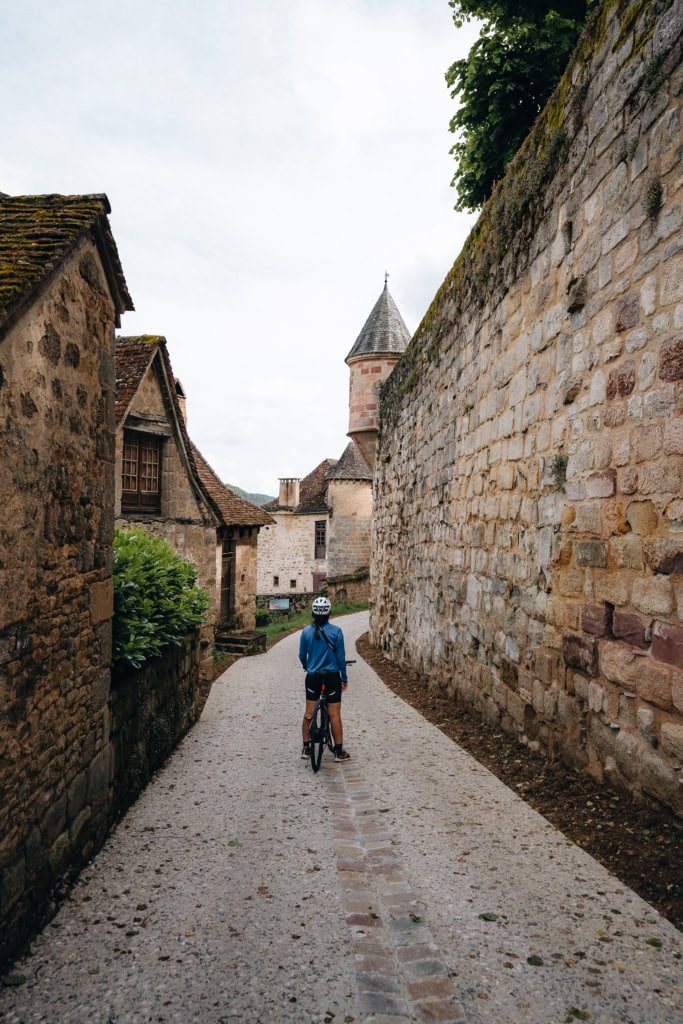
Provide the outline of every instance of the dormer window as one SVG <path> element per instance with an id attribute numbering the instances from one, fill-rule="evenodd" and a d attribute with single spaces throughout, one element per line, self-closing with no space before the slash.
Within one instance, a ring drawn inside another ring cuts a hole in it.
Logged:
<path id="1" fill-rule="evenodd" d="M 129 430 L 124 430 L 122 478 L 122 511 L 131 511 L 159 513 L 161 510 L 161 438 L 153 434 Z"/>

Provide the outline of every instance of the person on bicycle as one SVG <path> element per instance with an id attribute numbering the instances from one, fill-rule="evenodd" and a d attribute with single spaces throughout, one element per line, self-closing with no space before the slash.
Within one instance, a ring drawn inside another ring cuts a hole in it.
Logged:
<path id="1" fill-rule="evenodd" d="M 343 748 L 343 734 L 341 716 L 341 695 L 348 685 L 343 634 L 341 629 L 329 622 L 331 603 L 327 597 L 319 596 L 312 603 L 313 622 L 302 631 L 299 649 L 299 659 L 305 671 L 306 708 L 302 725 L 303 746 L 301 758 L 310 757 L 310 723 L 323 683 L 326 689 L 327 703 L 334 746 L 335 761 L 343 762 L 350 760 L 350 755 Z"/>

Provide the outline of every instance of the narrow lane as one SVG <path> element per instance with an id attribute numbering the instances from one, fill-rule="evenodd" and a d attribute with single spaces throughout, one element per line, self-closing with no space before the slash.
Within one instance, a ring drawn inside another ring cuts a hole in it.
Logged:
<path id="1" fill-rule="evenodd" d="M 541 818 L 444 735 L 386 689 L 363 661 L 352 667 L 344 707 L 345 739 L 353 761 L 337 766 L 327 753 L 317 777 L 299 757 L 303 682 L 296 658 L 298 637 L 286 638 L 266 655 L 240 660 L 214 686 L 203 716 L 85 872 L 55 920 L 34 943 L 34 954 L 14 968 L 27 982 L 0 992 L 0 1019 L 9 1022 L 215 1022 L 337 1024 L 404 1024 L 408 1021 L 560 1022 L 578 1019 L 625 1024 L 679 1024 L 683 1019 L 681 934 Z M 367 627 L 366 613 L 342 619 L 348 650 Z"/>

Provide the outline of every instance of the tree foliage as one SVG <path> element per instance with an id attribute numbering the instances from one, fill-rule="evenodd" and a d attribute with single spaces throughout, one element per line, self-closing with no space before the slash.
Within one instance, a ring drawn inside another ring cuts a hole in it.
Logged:
<path id="1" fill-rule="evenodd" d="M 115 530 L 113 566 L 114 583 L 113 668 L 119 670 L 128 666 L 138 668 L 147 660 L 162 653 L 168 646 L 181 644 L 187 633 L 204 621 L 209 602 L 208 595 L 196 585 L 197 574 L 194 567 L 180 558 L 169 544 L 138 527 Z"/>
<path id="2" fill-rule="evenodd" d="M 461 105 L 450 122 L 450 130 L 458 137 L 451 150 L 459 164 L 451 183 L 457 190 L 456 210 L 473 210 L 482 205 L 528 133 L 565 69 L 593 0 L 448 0 L 456 27 L 475 17 L 483 21 L 482 32 L 466 58 L 453 63 L 446 73 L 446 82 L 454 99 L 459 97 Z"/>

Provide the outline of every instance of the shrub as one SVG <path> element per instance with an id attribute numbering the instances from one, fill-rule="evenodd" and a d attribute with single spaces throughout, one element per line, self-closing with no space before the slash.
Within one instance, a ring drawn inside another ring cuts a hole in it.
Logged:
<path id="1" fill-rule="evenodd" d="M 179 557 L 168 543 L 139 528 L 127 528 L 115 530 L 113 553 L 114 597 L 113 640 L 113 666 L 116 671 L 129 666 L 137 669 L 147 660 L 162 653 L 168 646 L 181 644 L 187 633 L 204 621 L 209 602 L 208 595 L 196 585 L 196 569 Z"/>

